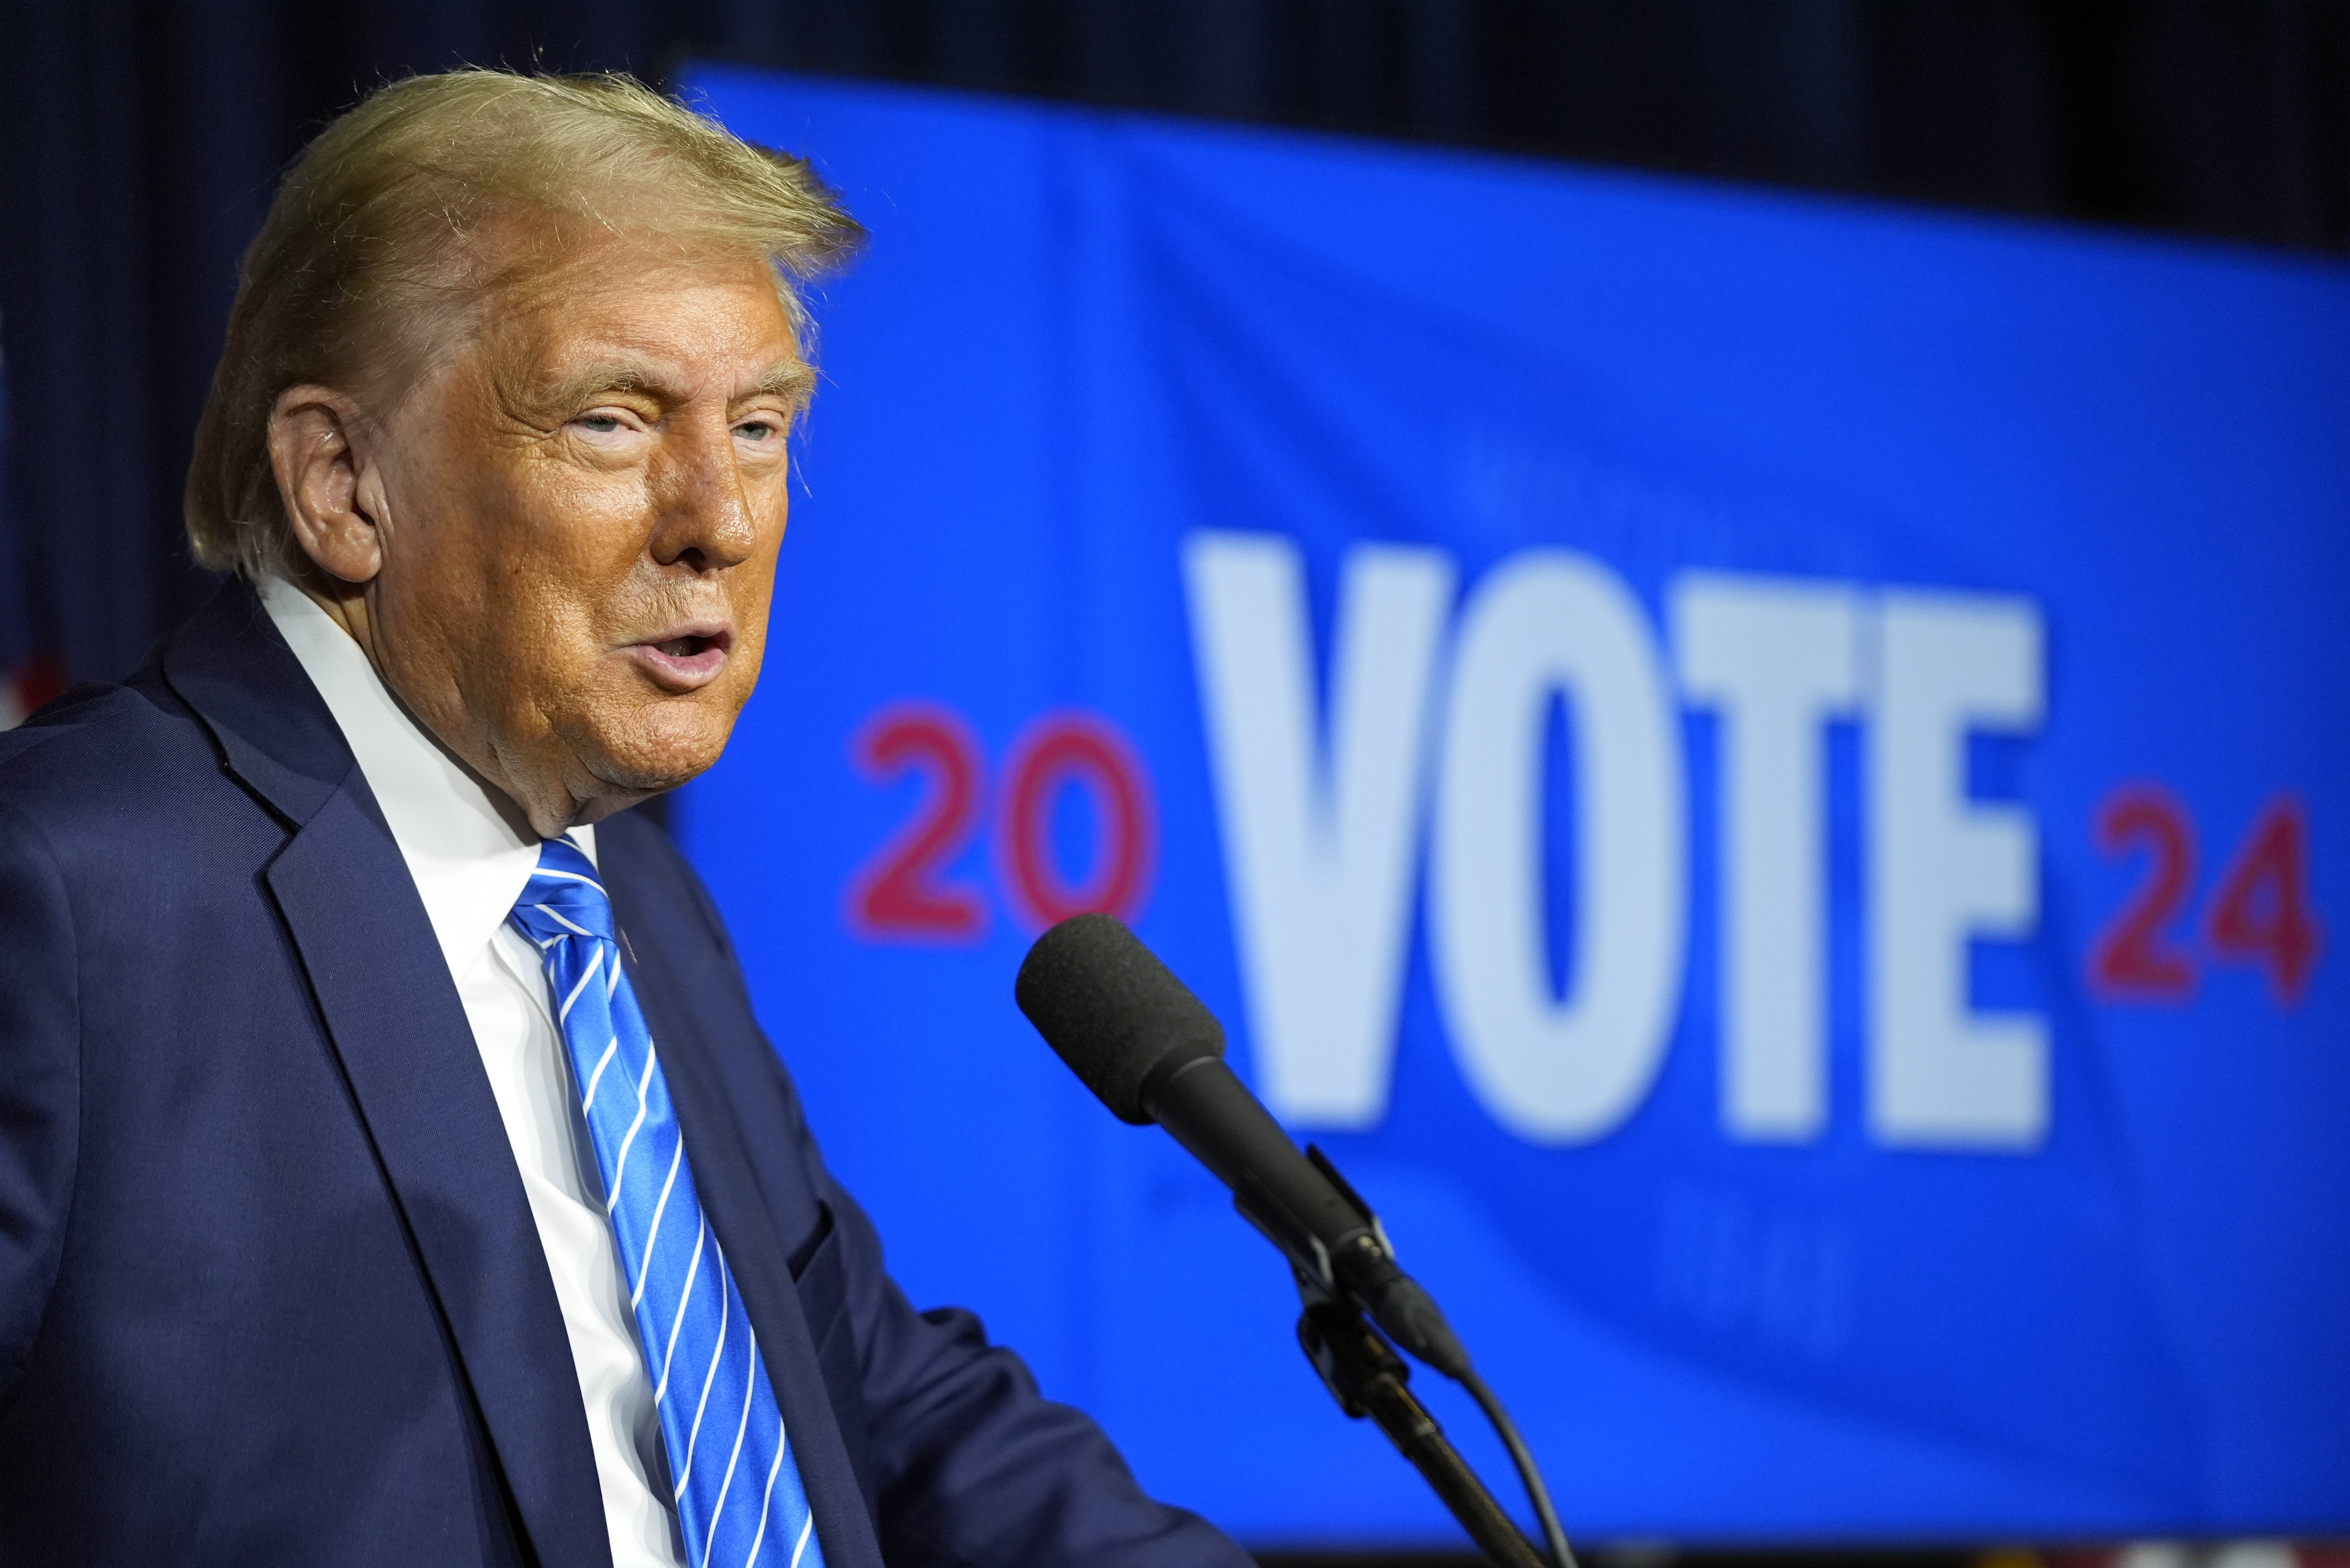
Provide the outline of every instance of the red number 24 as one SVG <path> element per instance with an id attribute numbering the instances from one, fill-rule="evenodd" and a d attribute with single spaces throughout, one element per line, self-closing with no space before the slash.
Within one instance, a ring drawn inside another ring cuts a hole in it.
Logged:
<path id="1" fill-rule="evenodd" d="M 2109 857 L 2146 848 L 2152 859 L 2145 877 L 2092 948 L 2089 969 L 2093 988 L 2114 1000 L 2180 1001 L 2192 994 L 2198 980 L 2196 954 L 2167 935 L 2182 912 L 2194 885 L 2196 852 L 2193 822 L 2183 805 L 2159 784 L 2132 784 L 2116 790 L 2100 807 L 2095 823 L 2097 843 Z M 2289 793 L 2275 799 L 2262 812 L 2215 885 L 2202 924 L 2202 948 L 2212 959 L 2262 966 L 2279 1005 L 2297 1005 L 2322 948 L 2322 933 L 2307 892 L 2307 826 L 2301 800 Z"/>

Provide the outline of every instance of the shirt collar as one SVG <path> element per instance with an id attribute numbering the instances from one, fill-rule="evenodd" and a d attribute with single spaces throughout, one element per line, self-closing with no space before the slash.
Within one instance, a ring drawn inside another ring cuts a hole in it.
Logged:
<path id="1" fill-rule="evenodd" d="M 393 697 L 358 643 L 308 596 L 288 583 L 272 577 L 259 587 L 263 605 L 333 715 L 389 825 L 453 975 L 463 973 L 503 925 L 537 864 L 540 840 L 526 827 L 508 819 L 515 807 L 442 748 Z M 569 836 L 595 861 L 594 828 L 582 826 Z"/>

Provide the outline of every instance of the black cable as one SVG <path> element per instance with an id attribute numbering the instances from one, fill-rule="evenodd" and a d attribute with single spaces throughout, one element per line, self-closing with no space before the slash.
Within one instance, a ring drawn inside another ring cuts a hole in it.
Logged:
<path id="1" fill-rule="evenodd" d="M 1471 1395 L 1505 1445 L 1535 1511 L 1552 1568 L 1579 1568 L 1532 1455 L 1515 1426 L 1495 1395 L 1473 1369 L 1464 1368 L 1457 1379 Z"/>

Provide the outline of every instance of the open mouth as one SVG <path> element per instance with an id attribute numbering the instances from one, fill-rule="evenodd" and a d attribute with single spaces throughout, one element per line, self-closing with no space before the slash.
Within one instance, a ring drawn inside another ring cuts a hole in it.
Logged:
<path id="1" fill-rule="evenodd" d="M 678 691 L 691 691 L 713 680 L 725 664 L 732 641 L 731 632 L 722 628 L 686 628 L 668 636 L 631 644 L 629 650 L 659 684 Z"/>

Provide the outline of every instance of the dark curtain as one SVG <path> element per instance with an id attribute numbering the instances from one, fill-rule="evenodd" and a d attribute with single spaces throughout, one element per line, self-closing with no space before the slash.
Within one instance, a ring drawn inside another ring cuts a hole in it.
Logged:
<path id="1" fill-rule="evenodd" d="M 265 207 L 276 174 L 317 127 L 378 81 L 457 63 L 629 69 L 656 79 L 689 55 L 1477 145 L 1555 156 L 2160 228 L 2340 254 L 2350 247 L 2350 8 L 2335 0 L 712 0 L 671 4 L 328 4 L 316 0 L 194 0 L 141 5 L 5 0 L 0 12 L 0 345 L 6 354 L 7 489 L 0 526 L 0 668 L 46 649 L 75 679 L 119 676 L 210 587 L 181 543 L 178 493 L 244 244 Z"/>

